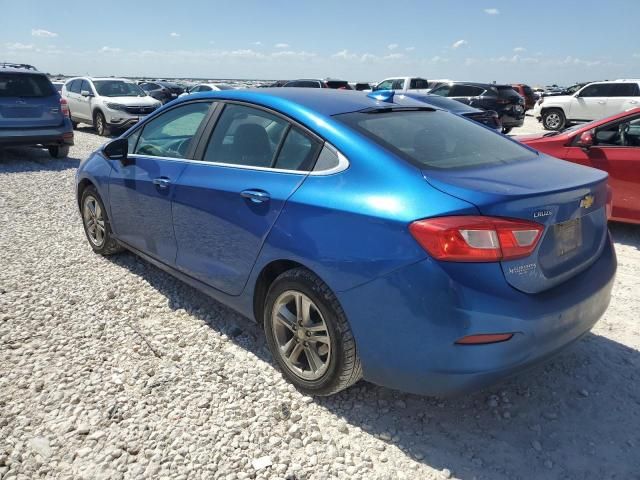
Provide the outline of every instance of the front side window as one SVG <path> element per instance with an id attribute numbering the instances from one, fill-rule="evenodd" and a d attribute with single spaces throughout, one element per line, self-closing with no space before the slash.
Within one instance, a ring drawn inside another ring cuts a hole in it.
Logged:
<path id="1" fill-rule="evenodd" d="M 482 88 L 470 85 L 454 85 L 451 90 L 449 96 L 456 97 L 469 97 L 480 96 L 485 90 Z"/>
<path id="2" fill-rule="evenodd" d="M 93 93 L 93 91 L 88 81 L 83 79 L 80 88 L 81 93 L 83 91 L 89 92 L 89 94 Z"/>
<path id="3" fill-rule="evenodd" d="M 225 107 L 218 121 L 205 151 L 204 161 L 236 165 L 260 167 L 273 167 L 276 153 L 288 126 L 288 122 L 279 117 L 262 110 L 241 105 L 230 104 Z"/>
<path id="4" fill-rule="evenodd" d="M 376 90 L 391 90 L 393 85 L 393 80 L 385 80 L 378 85 L 376 86 Z"/>
<path id="5" fill-rule="evenodd" d="M 595 136 L 595 144 L 599 146 L 634 147 L 640 147 L 640 117 L 636 117 L 606 125 L 597 129 Z"/>
<path id="6" fill-rule="evenodd" d="M 608 84 L 593 84 L 587 86 L 580 92 L 579 96 L 587 98 L 590 97 L 606 97 L 608 94 Z"/>
<path id="7" fill-rule="evenodd" d="M 172 109 L 148 122 L 143 128 L 135 150 L 135 154 L 149 156 L 177 158 L 185 158 L 189 150 L 192 141 L 197 131 L 207 114 L 210 106 L 210 102 L 197 102 L 183 105 Z"/>
<path id="8" fill-rule="evenodd" d="M 79 94 L 82 81 L 81 79 L 75 79 L 68 83 L 67 84 L 67 90 L 70 92 Z"/>
<path id="9" fill-rule="evenodd" d="M 487 129 L 480 125 L 445 111 L 397 111 L 356 112 L 338 115 L 334 117 L 360 133 L 365 135 L 389 151 L 421 168 L 449 169 L 481 166 L 514 162 L 529 158 L 534 154 L 529 150 L 515 142 Z"/>
<path id="10" fill-rule="evenodd" d="M 437 88 L 436 88 L 429 93 L 437 95 L 444 97 L 448 97 L 451 90 L 451 86 L 449 85 L 443 85 Z"/>

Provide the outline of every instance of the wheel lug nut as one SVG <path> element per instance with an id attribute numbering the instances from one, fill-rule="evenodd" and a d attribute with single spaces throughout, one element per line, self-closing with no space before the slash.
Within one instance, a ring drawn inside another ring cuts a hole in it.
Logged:
<path id="1" fill-rule="evenodd" d="M 308 337 L 312 336 L 311 335 L 311 334 L 308 330 L 306 333 L 307 338 Z"/>
<path id="2" fill-rule="evenodd" d="M 304 344 L 305 347 L 308 347 L 308 342 L 305 341 Z"/>

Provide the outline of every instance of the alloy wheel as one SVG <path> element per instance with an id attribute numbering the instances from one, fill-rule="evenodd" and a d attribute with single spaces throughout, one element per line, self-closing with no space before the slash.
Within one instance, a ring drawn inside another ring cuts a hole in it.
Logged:
<path id="1" fill-rule="evenodd" d="M 97 247 L 101 247 L 105 240 L 105 222 L 103 212 L 97 199 L 91 195 L 88 195 L 85 199 L 83 207 L 83 219 L 89 240 Z"/>
<path id="2" fill-rule="evenodd" d="M 559 114 L 555 113 L 551 113 L 546 116 L 545 123 L 547 127 L 551 129 L 556 129 L 560 127 L 561 121 Z"/>
<path id="3" fill-rule="evenodd" d="M 331 356 L 331 343 L 330 334 L 326 323 L 319 309 L 308 296 L 298 291 L 290 290 L 284 292 L 276 299 L 271 313 L 272 317 L 272 331 L 277 347 L 277 352 L 289 370 L 297 376 L 305 380 L 316 380 L 322 377 L 327 371 Z"/>

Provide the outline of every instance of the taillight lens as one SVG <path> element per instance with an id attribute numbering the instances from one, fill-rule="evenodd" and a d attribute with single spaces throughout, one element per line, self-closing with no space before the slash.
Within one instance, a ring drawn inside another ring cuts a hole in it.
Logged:
<path id="1" fill-rule="evenodd" d="M 411 234 L 426 251 L 437 260 L 464 262 L 490 262 L 522 258 L 530 255 L 535 249 L 544 229 L 543 225 L 525 220 L 478 216 L 451 216 L 420 220 L 412 223 L 409 227 Z"/>
<path id="2" fill-rule="evenodd" d="M 63 116 L 68 117 L 70 116 L 70 112 L 69 110 L 68 103 L 65 98 L 61 98 L 60 101 L 60 109 Z"/>

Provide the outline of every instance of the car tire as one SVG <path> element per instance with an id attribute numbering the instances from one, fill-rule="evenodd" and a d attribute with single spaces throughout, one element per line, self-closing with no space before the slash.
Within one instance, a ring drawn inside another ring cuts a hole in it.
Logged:
<path id="1" fill-rule="evenodd" d="M 103 113 L 99 111 L 94 114 L 94 127 L 99 136 L 109 136 L 111 133 Z"/>
<path id="2" fill-rule="evenodd" d="M 97 253 L 103 255 L 111 255 L 124 250 L 113 237 L 108 217 L 103 203 L 95 187 L 91 185 L 83 190 L 80 203 L 82 220 L 85 233 L 92 249 Z"/>
<path id="3" fill-rule="evenodd" d="M 51 146 L 47 147 L 49 153 L 52 158 L 60 159 L 64 158 L 68 156 L 70 150 L 70 146 L 68 145 L 54 145 L 56 146 Z"/>
<path id="4" fill-rule="evenodd" d="M 514 127 L 503 127 L 502 129 L 502 133 L 505 134 L 507 134 L 511 132 L 513 128 Z"/>
<path id="5" fill-rule="evenodd" d="M 285 272 L 276 278 L 269 288 L 264 305 L 264 327 L 268 346 L 276 362 L 286 378 L 305 394 L 324 396 L 333 394 L 347 388 L 358 381 L 362 376 L 362 368 L 357 352 L 355 340 L 345 314 L 335 296 L 326 284 L 313 273 L 303 268 L 297 268 Z M 302 314 L 306 310 L 309 314 Z"/>
<path id="6" fill-rule="evenodd" d="M 547 130 L 558 131 L 565 127 L 566 122 L 566 118 L 562 110 L 554 108 L 546 110 L 542 113 L 542 120 L 543 128 Z"/>
<path id="7" fill-rule="evenodd" d="M 78 127 L 78 125 L 79 123 L 75 121 L 71 120 L 72 127 L 75 131 Z"/>

